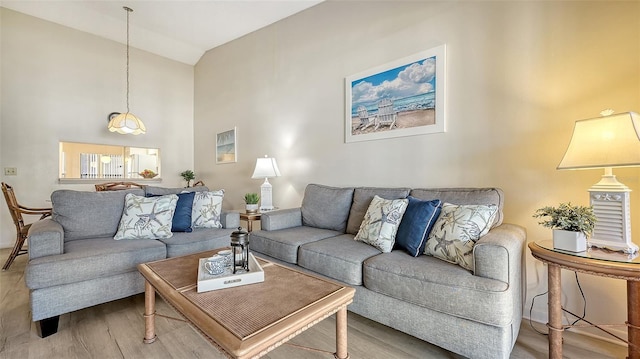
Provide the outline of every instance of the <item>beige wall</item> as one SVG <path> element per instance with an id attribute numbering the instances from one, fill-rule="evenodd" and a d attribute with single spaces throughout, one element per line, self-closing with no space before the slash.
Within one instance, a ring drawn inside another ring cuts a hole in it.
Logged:
<path id="1" fill-rule="evenodd" d="M 18 176 L 4 176 L 4 171 L 0 173 L 1 180 L 14 186 L 20 202 L 31 207 L 50 206 L 47 201 L 52 191 L 61 188 L 92 190 L 93 184 L 58 184 L 58 141 L 80 142 L 139 147 L 160 148 L 162 155 L 162 185 L 173 186 L 184 185 L 178 173 L 193 166 L 193 67 L 132 48 L 130 60 L 130 97 L 131 111 L 143 119 L 148 130 L 146 135 L 128 137 L 107 131 L 107 117 L 110 112 L 126 110 L 125 95 L 125 46 L 121 44 L 0 7 L 1 39 L 0 168 L 17 167 Z M 15 239 L 15 230 L 4 202 L 0 211 L 0 247 L 12 247 Z M 130 43 L 135 47 L 135 33 Z"/>
<path id="2" fill-rule="evenodd" d="M 529 241 L 550 238 L 550 231 L 539 226 L 531 216 L 536 208 L 568 201 L 583 205 L 588 204 L 587 189 L 600 179 L 599 170 L 559 171 L 555 169 L 566 149 L 575 120 L 596 117 L 604 108 L 640 112 L 640 2 L 336 2 L 325 3 L 206 53 L 195 68 L 195 170 L 213 187 L 226 189 L 225 207 L 241 209 L 243 193 L 259 190 L 260 180 L 250 180 L 256 158 L 265 154 L 276 157 L 283 177 L 273 179 L 275 205 L 283 208 L 299 206 L 306 184 L 313 182 L 331 185 L 436 187 L 451 186 L 499 186 L 506 192 L 505 221 L 526 226 Z M 447 133 L 345 144 L 344 139 L 344 77 L 445 43 L 447 48 Z M 579 275 L 588 300 L 588 318 L 597 323 L 625 322 L 625 286 L 624 281 Z M 238 163 L 215 165 L 215 134 L 237 126 Z M 640 244 L 640 169 L 615 169 L 618 178 L 632 189 L 633 235 Z M 527 317 L 532 296 L 546 291 L 546 268 L 527 253 Z M 564 273 L 564 305 L 578 314 L 583 306 L 572 273 Z M 536 301 L 533 318 L 546 322 L 545 297 Z M 624 327 L 614 330 L 624 335 Z"/>

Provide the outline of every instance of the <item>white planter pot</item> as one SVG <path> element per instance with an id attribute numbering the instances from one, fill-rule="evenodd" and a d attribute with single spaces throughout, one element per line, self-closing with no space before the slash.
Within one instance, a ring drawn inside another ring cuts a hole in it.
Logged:
<path id="1" fill-rule="evenodd" d="M 249 213 L 257 213 L 258 209 L 259 209 L 259 205 L 257 204 L 246 204 L 246 212 Z"/>
<path id="2" fill-rule="evenodd" d="M 553 229 L 553 240 L 554 248 L 557 249 L 573 252 L 582 252 L 587 250 L 587 240 L 585 234 L 581 232 L 577 232 L 555 229 Z"/>

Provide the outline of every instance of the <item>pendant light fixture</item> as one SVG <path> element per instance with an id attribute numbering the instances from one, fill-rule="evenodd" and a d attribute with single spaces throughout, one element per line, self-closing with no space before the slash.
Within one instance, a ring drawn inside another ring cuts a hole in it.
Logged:
<path id="1" fill-rule="evenodd" d="M 127 110 L 126 113 L 111 113 L 108 117 L 109 122 L 108 127 L 109 131 L 124 134 L 130 134 L 137 135 L 146 133 L 146 128 L 142 121 L 136 116 L 129 112 L 129 14 L 134 10 L 125 6 L 123 8 L 126 12 L 127 16 L 126 46 L 126 106 Z"/>

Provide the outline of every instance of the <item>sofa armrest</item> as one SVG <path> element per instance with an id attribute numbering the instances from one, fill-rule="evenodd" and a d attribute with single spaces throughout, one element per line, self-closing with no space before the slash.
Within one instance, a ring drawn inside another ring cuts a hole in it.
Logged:
<path id="1" fill-rule="evenodd" d="M 64 253 L 64 231 L 62 225 L 49 218 L 38 221 L 32 223 L 29 229 L 28 236 L 28 252 L 30 260 L 36 258 L 53 255 L 58 255 Z"/>
<path id="2" fill-rule="evenodd" d="M 302 217 L 301 208 L 296 208 L 280 210 L 262 213 L 261 218 L 261 229 L 264 230 L 270 231 L 302 226 Z"/>
<path id="3" fill-rule="evenodd" d="M 228 211 L 222 210 L 221 213 L 220 217 L 220 221 L 224 229 L 236 229 L 241 226 L 240 225 L 240 219 L 239 214 L 238 212 Z"/>
<path id="4" fill-rule="evenodd" d="M 499 280 L 514 286 L 518 285 L 522 278 L 523 265 L 522 261 L 526 240 L 526 232 L 524 228 L 520 226 L 512 224 L 503 224 L 492 229 L 475 244 L 473 251 L 475 267 L 474 275 Z"/>

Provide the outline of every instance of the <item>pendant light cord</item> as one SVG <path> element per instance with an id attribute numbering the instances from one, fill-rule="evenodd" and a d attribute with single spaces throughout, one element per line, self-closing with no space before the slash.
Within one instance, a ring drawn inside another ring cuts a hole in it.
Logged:
<path id="1" fill-rule="evenodd" d="M 121 134 L 130 134 L 137 135 L 146 133 L 146 127 L 142 121 L 130 112 L 130 103 L 129 99 L 130 91 L 130 14 L 134 10 L 126 6 L 121 7 L 127 12 L 126 17 L 126 113 L 119 112 L 114 114 L 112 113 L 109 117 L 109 122 L 108 129 L 112 132 L 117 132 Z"/>
<path id="2" fill-rule="evenodd" d="M 126 39 L 126 101 L 127 115 L 130 111 L 129 110 L 129 14 L 134 10 L 130 8 L 125 6 L 123 7 L 127 12 L 127 16 Z"/>

